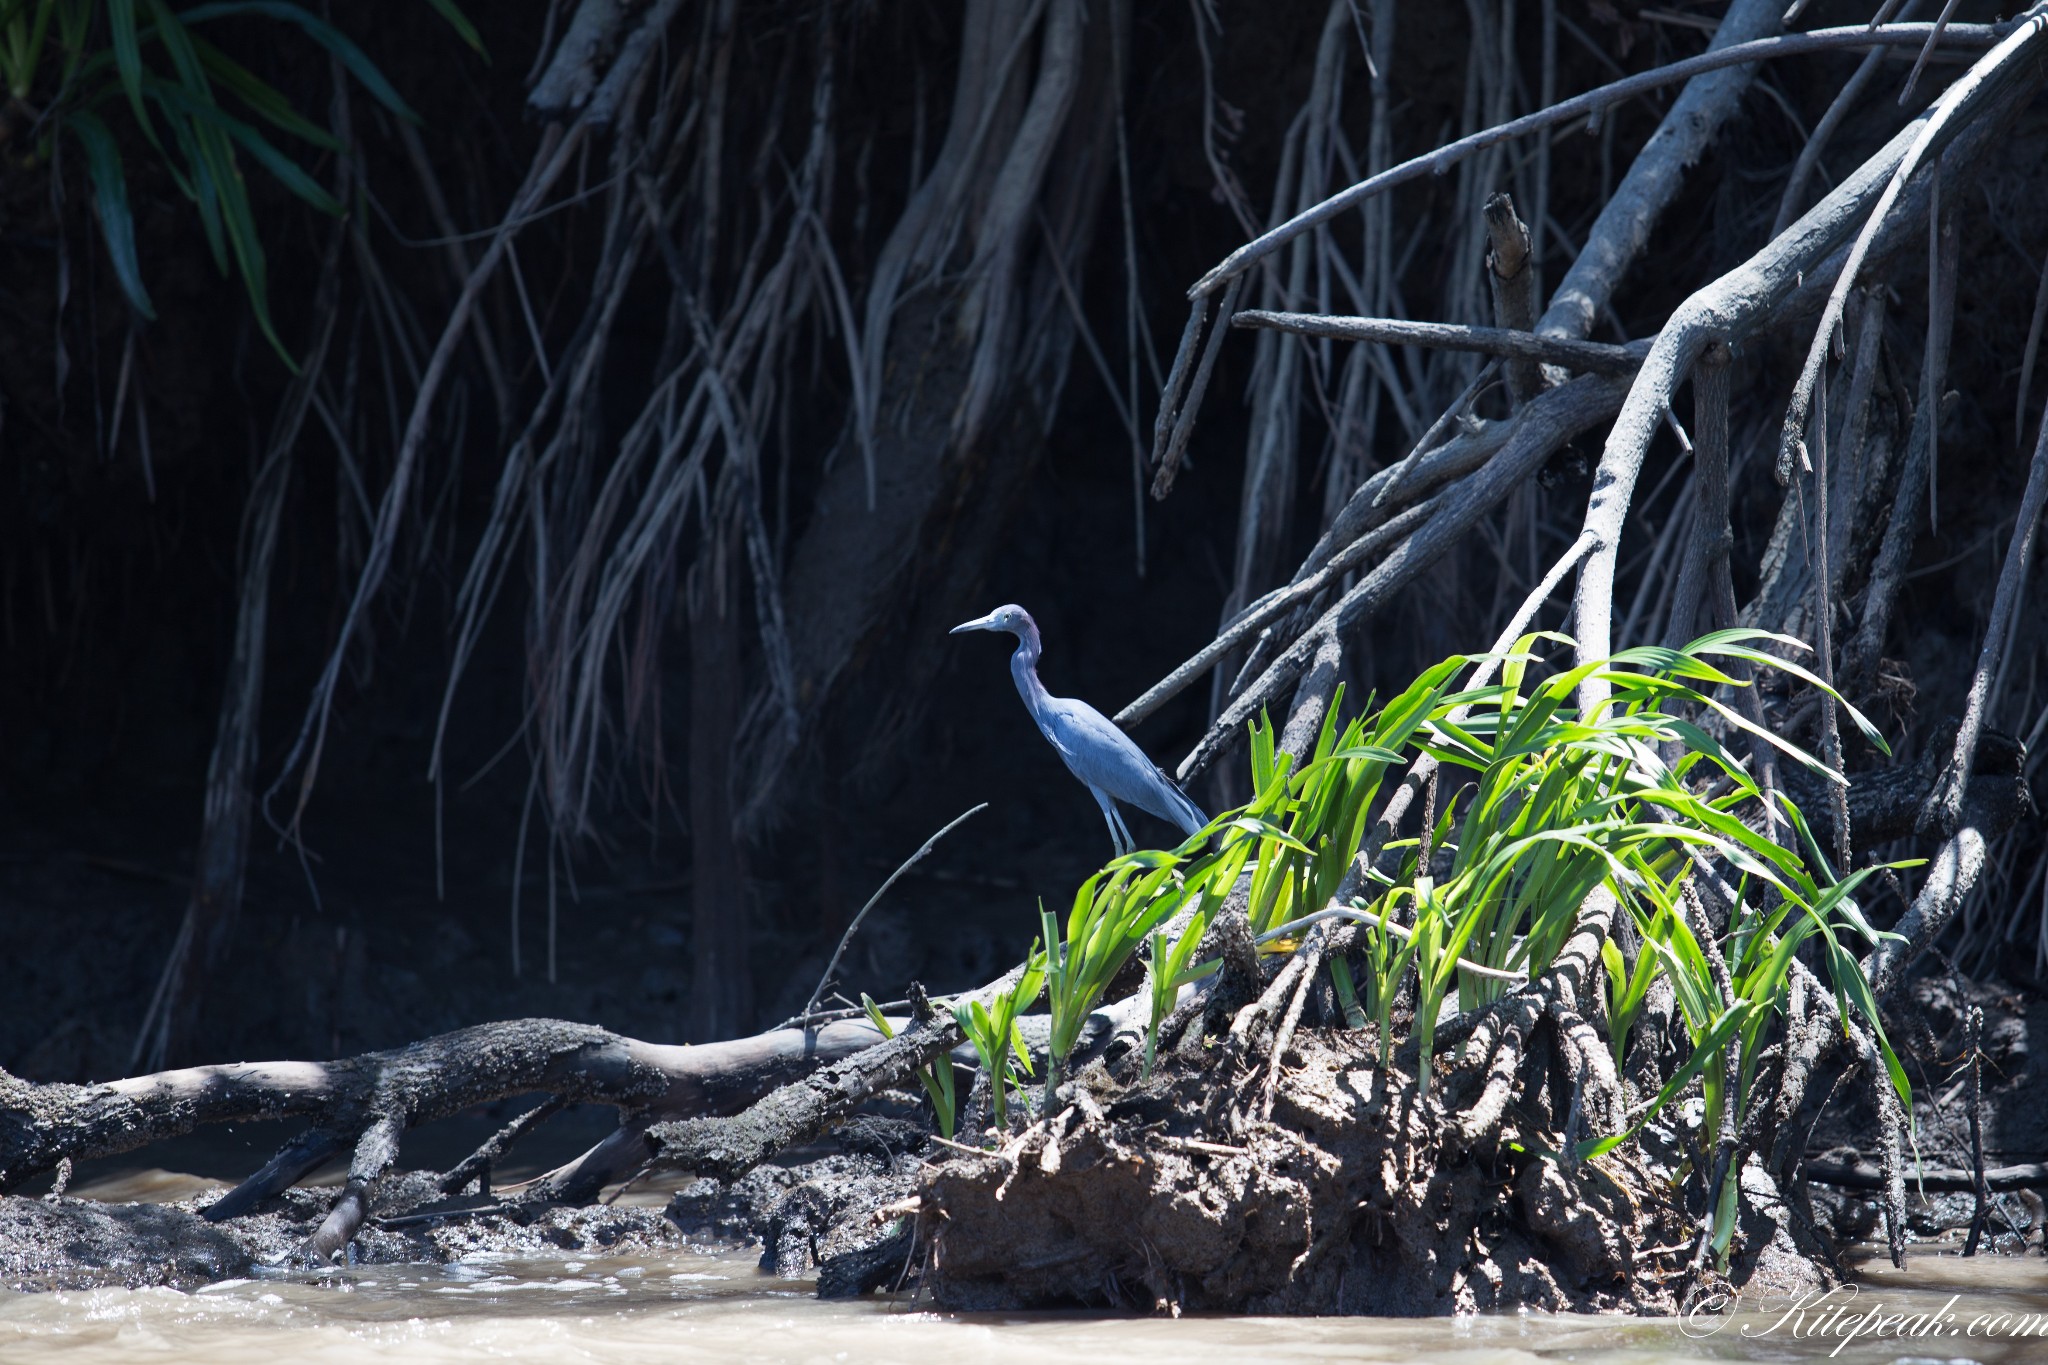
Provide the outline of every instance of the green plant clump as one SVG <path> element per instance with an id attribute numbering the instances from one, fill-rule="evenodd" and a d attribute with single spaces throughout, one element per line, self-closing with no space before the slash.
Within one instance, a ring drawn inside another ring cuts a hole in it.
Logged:
<path id="1" fill-rule="evenodd" d="M 957 1116 L 956 1075 L 951 1056 L 941 1051 L 928 1066 L 919 1069 L 917 1076 L 933 1107 L 935 1118 L 942 1137 L 950 1140 L 954 1133 Z M 879 1004 L 863 992 L 861 1003 L 866 1016 L 885 1040 L 895 1038 L 895 1030 L 884 1015 Z"/>
<path id="2" fill-rule="evenodd" d="M 50 159 L 59 133 L 68 134 L 84 155 L 101 232 L 116 279 L 131 306 L 146 319 L 155 315 L 140 267 L 127 173 L 114 120 L 121 109 L 199 215 L 215 264 L 225 275 L 231 255 L 261 330 L 281 357 L 292 363 L 270 319 L 264 246 L 256 228 L 240 158 L 245 155 L 291 193 L 323 213 L 339 215 L 345 207 L 261 126 L 322 152 L 341 155 L 344 149 L 330 132 L 300 114 L 285 96 L 202 35 L 218 21 L 255 18 L 295 27 L 332 56 L 376 102 L 397 116 L 417 123 L 417 116 L 355 41 L 301 5 L 280 0 L 223 0 L 175 10 L 164 0 L 0 0 L 0 73 L 13 106 L 30 112 L 37 158 Z M 473 49 L 483 51 L 478 33 L 452 0 L 426 0 Z"/>
<path id="3" fill-rule="evenodd" d="M 1047 955 L 1035 939 L 1017 984 L 997 994 L 989 1008 L 976 1001 L 963 1001 L 953 1005 L 954 1016 L 978 1055 L 984 1073 L 989 1079 L 993 1122 L 999 1131 L 1007 1128 L 1008 1090 L 1033 1076 L 1030 1055 L 1016 1021 L 1019 1015 L 1036 1003 L 1045 986 Z"/>
<path id="4" fill-rule="evenodd" d="M 1800 847 L 1782 847 L 1741 817 L 1767 800 L 1740 760 L 1695 717 L 1713 716 L 1837 784 L 1845 780 L 1808 753 L 1753 725 L 1716 692 L 1743 685 L 1713 661 L 1731 659 L 1785 672 L 1826 691 L 1821 679 L 1757 644 L 1801 649 L 1797 641 L 1756 631 L 1723 630 L 1681 649 L 1637 648 L 1533 681 L 1536 644 L 1565 637 L 1532 633 L 1500 659 L 1449 658 L 1372 714 L 1338 727 L 1334 704 L 1312 756 L 1295 772 L 1263 717 L 1249 736 L 1255 797 L 1171 851 L 1138 851 L 1115 860 L 1080 887 L 1064 928 L 1044 911 L 1053 1088 L 1089 1014 L 1130 954 L 1148 949 L 1149 1072 L 1159 1023 L 1183 989 L 1219 964 L 1191 960 L 1211 917 L 1248 873 L 1248 918 L 1263 942 L 1281 941 L 1317 920 L 1341 916 L 1364 925 L 1363 980 L 1339 957 L 1329 968 L 1348 1021 L 1377 1020 L 1383 1062 L 1392 1060 L 1395 996 L 1412 980 L 1419 1089 L 1428 1093 L 1436 1025 L 1454 990 L 1459 1011 L 1479 1010 L 1550 966 L 1578 925 L 1582 905 L 1603 887 L 1635 921 L 1647 946 L 1630 973 L 1613 944 L 1603 945 L 1609 1044 L 1619 1072 L 1654 977 L 1669 977 L 1691 1042 L 1690 1056 L 1626 1131 L 1581 1142 L 1580 1159 L 1613 1150 L 1698 1081 L 1706 1111 L 1691 1161 L 1705 1173 L 1719 1145 L 1748 1120 L 1767 1029 L 1786 1007 L 1796 953 L 1813 943 L 1846 1017 L 1861 1016 L 1879 1040 L 1893 1085 L 1907 1099 L 1907 1080 L 1883 1032 L 1873 996 L 1845 937 L 1876 942 L 1854 899 L 1873 867 L 1836 877 L 1795 803 L 1775 795 Z M 1424 868 L 1420 838 L 1390 841 L 1341 903 L 1337 893 L 1366 841 L 1369 811 L 1391 768 L 1425 754 L 1437 760 L 1440 782 L 1457 773 L 1429 841 L 1450 863 Z M 1708 940 L 1688 915 L 1685 892 L 1701 857 L 1723 861 L 1738 874 L 1740 900 L 1725 936 Z M 1714 1247 L 1724 1254 L 1734 1225 L 1736 1172 L 1716 1170 Z M 1453 691 L 1458 672 L 1472 663 L 1500 665 L 1499 682 Z M 1604 685 L 1605 699 L 1584 715 L 1571 703 L 1585 682 Z M 1870 722 L 1836 698 L 1868 738 L 1884 748 Z"/>

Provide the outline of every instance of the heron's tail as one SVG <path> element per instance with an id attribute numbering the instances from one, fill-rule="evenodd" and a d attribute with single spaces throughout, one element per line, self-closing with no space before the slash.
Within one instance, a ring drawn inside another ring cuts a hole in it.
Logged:
<path id="1" fill-rule="evenodd" d="M 1165 784 L 1173 814 L 1171 818 L 1187 835 L 1193 835 L 1209 823 L 1209 818 L 1198 805 L 1194 803 L 1176 782 L 1162 772 L 1161 777 Z"/>

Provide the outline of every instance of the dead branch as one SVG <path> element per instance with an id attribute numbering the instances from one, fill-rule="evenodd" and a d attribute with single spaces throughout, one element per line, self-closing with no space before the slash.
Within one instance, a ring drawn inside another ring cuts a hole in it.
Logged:
<path id="1" fill-rule="evenodd" d="M 1210 295 L 1288 242 L 1371 198 L 1405 184 L 1439 174 L 1492 145 L 1585 119 L 1651 90 L 1725 68 L 1825 51 L 1890 46 L 1923 46 L 1934 30 L 1931 24 L 1910 24 L 1873 31 L 1862 24 L 1740 43 L 1619 80 L 1505 123 L 1480 131 L 1396 166 L 1323 201 L 1235 251 L 1188 290 L 1191 298 Z M 1992 47 L 2011 31 L 2007 25 L 1950 25 L 1942 39 L 1950 45 Z"/>
<path id="2" fill-rule="evenodd" d="M 1940 935 L 1985 867 L 1986 836 L 1974 826 L 1964 825 L 1942 845 L 1928 867 L 1925 883 L 1895 930 L 1901 937 L 1882 941 L 1865 965 L 1865 974 L 1877 999 L 1882 1003 L 1896 998 L 1906 983 L 1906 968 Z"/>
<path id="3" fill-rule="evenodd" d="M 1118 724 L 1134 726 L 1222 660 L 1229 653 L 1275 621 L 1309 605 L 1339 577 L 1426 523 L 1438 508 L 1433 498 L 1408 509 L 1350 544 L 1324 566 L 1295 583 L 1259 599 L 1216 635 L 1215 639 L 1117 714 Z"/>
<path id="4" fill-rule="evenodd" d="M 1612 650 L 1613 587 L 1622 525 L 1648 446 L 1678 385 L 1712 341 L 1733 342 L 1761 324 L 1798 286 L 1803 275 L 1845 242 L 1876 206 L 1898 199 L 1897 174 L 1912 152 L 1916 164 L 1941 151 L 1941 144 L 1971 122 L 1962 110 L 1994 120 L 1986 105 L 2012 109 L 2011 100 L 2028 98 L 2041 77 L 2033 51 L 2048 30 L 2048 16 L 2036 16 L 1978 63 L 1983 72 L 2004 71 L 2007 79 L 1957 83 L 1963 89 L 1911 123 L 1801 219 L 1744 264 L 1695 293 L 1677 309 L 1660 332 L 1611 429 L 1603 451 L 1585 521 L 1599 542 L 1581 570 L 1575 602 L 1580 660 L 1604 659 Z M 1593 681 L 1581 700 L 1590 706 L 1605 696 L 1602 685 Z"/>
<path id="5" fill-rule="evenodd" d="M 1490 196 L 1483 207 L 1489 241 L 1488 278 L 1497 326 L 1513 333 L 1533 333 L 1537 320 L 1536 272 L 1532 267 L 1532 244 L 1527 227 L 1517 215 L 1511 198 L 1503 192 Z M 1527 401 L 1543 388 L 1543 375 L 1532 361 L 1520 361 L 1506 367 L 1510 394 L 1517 403 Z"/>
<path id="6" fill-rule="evenodd" d="M 581 0 L 548 64 L 528 97 L 529 106 L 544 117 L 565 118 L 580 115 L 596 126 L 614 123 L 627 93 L 666 34 L 681 0 L 658 0 L 638 7 L 623 0 Z"/>
<path id="7" fill-rule="evenodd" d="M 1558 284 L 1535 330 L 1549 336 L 1582 338 L 1590 334 L 1625 273 L 1642 256 L 1654 227 L 1727 118 L 1737 110 L 1757 71 L 1752 65 L 1702 66 L 1671 106 L 1605 205 L 1568 272 Z M 1776 52 L 1776 45 L 1809 35 L 1778 36 L 1782 14 L 1774 0 L 1736 0 L 1717 24 L 1709 51 L 1693 61 L 1704 63 L 1717 56 L 1750 48 Z"/>
<path id="8" fill-rule="evenodd" d="M 1232 315 L 1234 327 L 1276 330 L 1343 340 L 1419 346 L 1477 353 L 1531 362 L 1542 361 L 1567 369 L 1610 375 L 1632 376 L 1650 349 L 1647 341 L 1621 346 L 1505 329 L 1392 319 L 1341 317 L 1247 309 Z"/>
<path id="9" fill-rule="evenodd" d="M 314 1126 L 216 1209 L 216 1217 L 229 1217 L 300 1178 L 344 1145 L 357 1147 L 358 1202 L 367 1210 L 370 1187 L 391 1161 L 401 1131 L 507 1095 L 540 1093 L 665 1116 L 730 1113 L 792 1077 L 874 1047 L 881 1035 L 865 1020 L 837 1023 L 813 1030 L 784 1030 L 728 1042 L 678 1046 L 645 1043 L 587 1025 L 538 1018 L 472 1027 L 392 1050 L 329 1062 L 266 1062 L 190 1068 L 95 1085 L 34 1084 L 0 1073 L 0 1189 L 9 1188 L 63 1160 L 116 1155 L 214 1123 L 305 1117 Z"/>
<path id="10" fill-rule="evenodd" d="M 265 795 L 265 804 L 297 772 L 300 777 L 297 800 L 285 826 L 295 828 L 317 774 L 336 688 L 356 631 L 369 604 L 377 595 L 394 551 L 399 525 L 412 498 L 413 476 L 430 427 L 434 407 L 481 294 L 504 259 L 515 234 L 574 160 L 588 126 L 581 119 L 566 128 L 552 126 L 502 221 L 451 308 L 434 351 L 420 379 L 389 480 L 378 510 L 370 547 L 298 733 L 277 777 Z"/>
<path id="11" fill-rule="evenodd" d="M 2001 572 L 1953 754 L 1936 789 L 1921 814 L 1920 830 L 1948 835 L 1956 832 L 1970 779 L 1978 737 L 1983 726 L 1993 680 L 2000 671 L 2010 641 L 2011 625 L 2029 570 L 2034 541 L 2044 504 L 2048 504 L 2048 415 L 2044 413 L 2018 515 Z"/>
<path id="12" fill-rule="evenodd" d="M 951 1011 L 939 1011 L 930 1021 L 917 1021 L 884 1042 L 853 1051 L 840 1060 L 784 1086 L 731 1117 L 701 1117 L 655 1124 L 646 1131 L 652 1164 L 731 1180 L 787 1147 L 820 1135 L 874 1092 L 908 1082 L 914 1070 L 965 1041 Z M 1023 970 L 1021 965 L 980 990 L 956 998 L 954 1003 L 988 1002 L 1015 985 Z"/>
<path id="13" fill-rule="evenodd" d="M 1781 484 L 1790 478 L 1791 461 L 1805 431 L 1820 377 L 1860 271 L 1892 209 L 1922 164 L 1934 163 L 1942 151 L 1985 107 L 2002 99 L 2008 87 L 2023 87 L 2030 96 L 2043 79 L 2037 54 L 2048 39 L 2048 15 L 2036 14 L 1988 53 L 1940 96 L 1918 123 L 1915 133 L 1857 234 L 1849 254 L 1833 286 L 1786 413 L 1780 438 L 1779 477 Z"/>
<path id="14" fill-rule="evenodd" d="M 1868 86 L 1895 50 L 1875 47 L 1867 54 L 1854 73 L 1838 92 L 1804 144 L 1782 191 L 1779 207 L 1770 234 L 1775 236 L 1800 215 L 1807 185 L 1821 156 Z M 1920 0 L 1909 0 L 1897 17 L 1908 20 L 1919 7 Z"/>
<path id="15" fill-rule="evenodd" d="M 1876 673 L 1896 597 L 1902 584 L 1920 523 L 1945 406 L 1942 400 L 1954 314 L 1954 284 L 1958 247 L 1953 219 L 1943 218 L 1932 242 L 1931 299 L 1920 399 L 1878 555 L 1870 573 L 1858 632 L 1845 651 L 1844 678 L 1853 685 L 1865 684 Z"/>
<path id="16" fill-rule="evenodd" d="M 1880 1191 L 1886 1188 L 1886 1175 L 1881 1168 L 1863 1162 L 1847 1163 L 1815 1160 L 1804 1163 L 1801 1169 L 1803 1177 L 1813 1182 L 1849 1189 Z M 1987 1168 L 1981 1173 L 1986 1189 L 1994 1191 L 2048 1188 L 2048 1163 L 2023 1163 L 2008 1166 Z M 1933 1193 L 1972 1193 L 1977 1190 L 1979 1171 L 1920 1166 L 1912 1174 L 1912 1188 Z"/>
<path id="17" fill-rule="evenodd" d="M 1254 682 L 1233 698 L 1195 749 L 1181 763 L 1177 772 L 1182 782 L 1204 769 L 1236 738 L 1246 722 L 1306 670 L 1321 631 L 1351 631 L 1440 558 L 1476 522 L 1568 441 L 1607 417 L 1621 392 L 1621 381 L 1603 376 L 1585 376 L 1539 396 L 1509 420 L 1513 429 L 1499 453 L 1490 462 L 1445 493 L 1441 508 L 1428 522 L 1400 543 L 1377 567 L 1319 617 L 1318 624 L 1278 656 Z"/>

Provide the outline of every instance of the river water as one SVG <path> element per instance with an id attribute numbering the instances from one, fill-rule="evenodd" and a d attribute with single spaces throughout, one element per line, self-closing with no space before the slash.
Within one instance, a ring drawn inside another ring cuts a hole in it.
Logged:
<path id="1" fill-rule="evenodd" d="M 358 1266 L 321 1275 L 229 1281 L 190 1294 L 161 1289 L 25 1294 L 0 1291 L 0 1363 L 19 1365 L 190 1360 L 232 1365 L 389 1360 L 436 1362 L 933 1362 L 1017 1361 L 1035 1365 L 1163 1359 L 1194 1365 L 1216 1362 L 1426 1361 L 1457 1365 L 1648 1365 L 1652 1362 L 1841 1360 L 1870 1363 L 1979 1361 L 1987 1365 L 2048 1361 L 2048 1262 L 2040 1256 L 1970 1259 L 1920 1248 L 1903 1273 L 1872 1264 L 1854 1289 L 1796 1311 L 1774 1301 L 1683 1321 L 1523 1313 L 1459 1319 L 1158 1318 L 1093 1314 L 964 1315 L 939 1312 L 907 1295 L 821 1304 L 805 1284 L 764 1277 L 751 1256 L 706 1250 L 627 1259 L 471 1260 L 448 1265 Z M 105 1197 L 166 1196 L 167 1188 L 133 1185 L 90 1192 Z M 1919 1314 L 1928 1330 L 1912 1334 L 1913 1321 L 1883 1325 L 1880 1314 Z"/>

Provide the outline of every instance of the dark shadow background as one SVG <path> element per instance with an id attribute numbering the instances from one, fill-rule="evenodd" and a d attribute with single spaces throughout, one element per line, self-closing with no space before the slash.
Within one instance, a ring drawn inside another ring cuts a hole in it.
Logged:
<path id="1" fill-rule="evenodd" d="M 285 375 L 254 333 L 240 289 L 216 275 L 188 211 L 161 175 L 136 194 L 158 320 L 140 331 L 138 380 L 151 422 L 150 463 L 104 428 L 130 327 L 85 214 L 53 209 L 51 171 L 13 165 L 0 183 L 0 487 L 0 1067 L 38 1081 L 121 1074 L 186 901 L 234 609 L 237 537 L 256 452 Z M 670 797 L 648 801 L 624 781 L 604 837 L 550 877 L 536 835 L 515 878 L 526 765 L 515 743 L 524 708 L 518 609 L 504 604 L 460 694 L 451 783 L 438 795 L 422 776 L 448 667 L 447 622 L 459 567 L 490 503 L 494 439 L 479 404 L 467 447 L 432 451 L 433 538 L 408 545 L 351 661 L 298 851 L 258 828 L 237 939 L 202 1013 L 203 1058 L 341 1055 L 491 1018 L 553 1014 L 659 1039 L 682 1038 L 690 958 L 689 840 Z M 793 816 L 747 854 L 756 993 L 763 1025 L 801 1005 L 845 923 L 904 856 L 968 806 L 991 803 L 898 883 L 851 946 L 846 987 L 893 999 L 913 979 L 940 993 L 979 984 L 1015 958 L 1110 850 L 1097 807 L 1031 727 L 1006 672 L 1007 636 L 953 640 L 937 683 L 896 733 L 874 734 L 892 659 L 873 655 L 806 755 Z M 1243 465 L 1247 347 L 1226 347 L 1187 469 L 1168 502 L 1144 502 L 1145 557 L 1138 572 L 1130 443 L 1096 372 L 1077 348 L 1060 408 L 983 576 L 947 583 L 962 619 L 1015 600 L 1041 623 L 1048 686 L 1114 712 L 1212 637 L 1229 579 Z M 2028 303 L 2018 266 L 2041 258 L 2045 216 L 1969 215 L 1953 385 L 1969 397 L 1942 455 L 1942 518 L 1898 611 L 1896 648 L 1924 695 L 1960 696 L 2025 468 L 2012 451 L 2011 383 Z M 424 137 L 467 226 L 495 222 L 540 133 L 522 114 L 523 85 L 549 7 L 537 0 L 468 5 L 494 57 L 482 64 L 438 30 L 427 6 L 385 0 L 341 17 L 424 115 Z M 1141 292 L 1162 354 L 1179 334 L 1185 286 L 1242 240 L 1201 153 L 1201 70 L 1187 4 L 1137 4 L 1128 95 Z M 1712 267 L 1752 251 L 1801 136 L 1774 101 L 1755 93 L 1660 228 L 1651 269 L 1630 278 L 1624 326 L 1644 334 Z M 274 581 L 259 786 L 274 775 L 338 625 L 350 492 L 330 458 L 315 456 L 292 488 Z M 1259 204 L 1270 190 L 1272 156 L 1305 91 L 1322 5 L 1222 3 L 1215 89 L 1242 117 L 1227 154 Z M 1354 662 L 1353 692 L 1399 685 L 1420 662 L 1491 641 L 1489 556 L 1477 549 L 1376 623 Z M 1435 142 L 1455 116 L 1465 65 L 1461 10 L 1415 6 L 1404 16 L 1400 155 Z M 1568 93 L 1704 45 L 1698 31 L 1650 23 L 1627 3 L 1563 6 L 1602 50 L 1568 49 L 1559 88 Z M 1582 229 L 1661 111 L 1643 100 L 1616 114 L 1614 137 L 1557 143 L 1560 214 Z M 947 5 L 906 6 L 846 98 L 901 104 L 907 62 L 931 62 L 930 90 L 949 90 Z M 273 241 L 271 290 L 284 334 L 295 336 L 322 229 L 269 186 L 253 184 Z M 550 320 L 589 246 L 570 210 L 520 244 Z M 1112 201 L 1101 216 L 1092 279 L 1110 301 L 1091 322 L 1121 366 L 1122 231 Z M 1209 689 L 1196 687 L 1136 732 L 1167 767 L 1201 735 Z M 392 230 L 391 258 L 431 338 L 446 310 L 438 262 Z M 1854 58 L 1772 74 L 1785 103 L 1811 127 Z M 1737 575 L 1754 565 L 1779 494 L 1754 477 L 1739 487 Z M 371 164 L 383 212 L 415 239 L 432 235 L 393 165 Z M 281 88 L 324 89 L 324 68 L 287 42 L 261 58 Z M 668 761 L 681 757 L 687 662 L 673 629 Z M 1576 523 L 1587 485 L 1567 475 L 1538 493 L 1540 515 Z M 2012 165 L 1987 178 L 1992 201 L 2020 205 L 2039 166 Z M 1306 476 L 1297 491 L 1296 550 L 1313 541 L 1324 492 Z M 1890 127 L 1845 133 L 1827 163 L 1839 170 Z M 1416 298 L 1448 265 L 1423 254 L 1408 267 Z M 493 314 L 509 355 L 531 354 L 515 318 Z M 1855 5 L 1816 5 L 1811 25 L 1868 17 Z M 2022 614 L 2023 639 L 2043 639 L 2038 592 Z M 1422 185 L 1397 211 L 1427 212 L 1437 191 Z M 1379 437 L 1381 460 L 1403 453 L 1392 430 Z"/>

